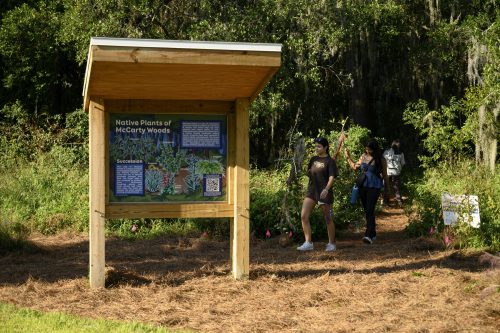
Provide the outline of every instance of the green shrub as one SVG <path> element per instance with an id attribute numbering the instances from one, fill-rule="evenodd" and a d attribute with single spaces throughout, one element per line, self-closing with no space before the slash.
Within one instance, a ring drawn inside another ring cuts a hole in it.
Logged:
<path id="1" fill-rule="evenodd" d="M 62 130 L 59 136 L 60 145 L 72 151 L 72 154 L 75 158 L 75 164 L 78 164 L 84 168 L 87 168 L 89 162 L 88 157 L 89 157 L 88 134 L 88 114 L 81 109 L 80 109 L 66 115 L 65 126 Z"/>
<path id="2" fill-rule="evenodd" d="M 106 225 L 106 234 L 125 239 L 151 239 L 166 234 L 181 236 L 194 236 L 200 233 L 200 230 L 196 224 L 194 219 L 153 219 L 143 218 L 141 219 L 117 219 L 107 220 Z"/>
<path id="3" fill-rule="evenodd" d="M 13 223 L 7 220 L 0 220 L 0 253 L 12 251 L 17 250 L 31 250 L 35 248 L 27 241 L 27 236 L 29 235 L 29 231 L 26 226 L 19 222 Z"/>
<path id="4" fill-rule="evenodd" d="M 43 112 L 34 115 L 27 111 L 20 102 L 6 105 L 1 109 L 0 136 L 0 202 L 0 221 L 2 221 L 4 231 L 15 234 L 17 226 L 23 226 L 28 232 L 34 230 L 47 234 L 66 228 L 86 230 L 88 222 L 88 174 L 87 115 L 81 110 L 66 115 L 66 127 L 61 126 L 63 118 L 59 115 L 53 116 Z"/>
<path id="5" fill-rule="evenodd" d="M 292 190 L 288 193 L 286 202 L 283 201 L 287 190 L 286 182 L 288 175 L 286 168 L 281 170 L 273 171 L 252 169 L 250 173 L 250 212 L 251 230 L 257 237 L 264 238 L 267 230 L 270 230 L 272 235 L 277 235 L 288 231 L 292 228 L 286 222 L 284 214 L 289 214 L 293 228 L 298 231 L 302 230 L 300 216 L 303 197 L 302 184 Z M 317 214 L 311 215 L 311 226 L 315 229 L 317 217 Z"/>
<path id="6" fill-rule="evenodd" d="M 209 237 L 219 239 L 229 239 L 230 230 L 230 224 L 228 218 L 205 218 L 187 219 L 183 218 L 175 219 L 158 219 L 143 218 L 139 219 L 117 219 L 107 220 L 106 225 L 106 233 L 124 239 L 150 239 L 167 234 L 172 236 L 191 237 L 199 237 L 202 233 L 206 232 Z"/>
<path id="7" fill-rule="evenodd" d="M 455 98 L 451 98 L 449 105 L 443 105 L 437 110 L 431 110 L 425 100 L 419 100 L 414 103 L 408 103 L 407 107 L 404 112 L 403 119 L 405 123 L 411 125 L 418 131 L 422 138 L 422 143 L 426 153 L 419 155 L 419 159 L 424 167 L 432 167 L 444 162 L 452 165 L 455 161 L 459 161 L 461 157 L 471 153 L 473 136 L 469 128 L 464 125 L 468 115 L 468 111 L 464 106 L 463 101 Z"/>
<path id="8" fill-rule="evenodd" d="M 5 118 L 0 123 L 0 133 L 2 138 L 2 151 L 21 159 L 33 161 L 40 152 L 47 152 L 56 144 L 61 143 L 59 132 L 62 130 L 61 123 L 62 116 L 58 115 L 52 116 L 43 112 L 34 114 L 26 109 L 21 102 L 17 101 L 15 103 L 4 105 L 0 112 L 0 119 Z M 1 160 L 0 164 L 4 164 Z"/>
<path id="9" fill-rule="evenodd" d="M 409 212 L 411 219 L 406 231 L 411 236 L 419 236 L 428 234 L 431 228 L 435 228 L 438 232 L 442 232 L 444 228 L 441 207 L 441 195 L 445 192 L 455 195 L 478 195 L 481 224 L 479 228 L 473 228 L 466 224 L 462 223 L 451 228 L 454 238 L 454 243 L 460 247 L 488 247 L 497 252 L 500 248 L 500 177 L 498 173 L 494 174 L 485 168 L 476 166 L 473 161 L 462 161 L 452 165 L 444 164 L 426 170 L 422 180 L 417 183 L 410 184 L 412 205 Z"/>
<path id="10" fill-rule="evenodd" d="M 39 152 L 32 162 L 19 158 L 11 160 L 8 164 L 3 166 L 3 171 L 0 175 L 0 219 L 14 224 L 22 223 L 31 229 L 46 234 L 50 234 L 66 228 L 70 228 L 78 230 L 86 230 L 88 218 L 88 176 L 87 169 L 82 167 L 78 162 L 74 151 L 61 146 L 55 145 L 48 153 Z"/>

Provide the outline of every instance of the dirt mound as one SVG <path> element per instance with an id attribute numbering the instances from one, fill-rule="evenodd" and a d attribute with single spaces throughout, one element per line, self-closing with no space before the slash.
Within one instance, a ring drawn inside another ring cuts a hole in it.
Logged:
<path id="1" fill-rule="evenodd" d="M 496 255 L 443 249 L 439 241 L 431 239 L 407 239 L 403 231 L 407 221 L 401 209 L 389 208 L 379 213 L 377 241 L 371 246 L 361 243 L 362 234 L 353 230 L 339 233 L 336 253 L 327 253 L 322 250 L 327 242 L 315 239 L 315 251 L 300 254 L 293 245 L 279 239 L 253 240 L 250 249 L 250 277 L 246 280 L 234 280 L 230 274 L 229 242 L 198 238 L 185 238 L 162 237 L 154 240 L 134 241 L 106 239 L 107 289 L 94 290 L 88 289 L 88 240 L 86 235 L 60 235 L 52 237 L 34 236 L 30 241 L 43 251 L 31 253 L 8 253 L 0 258 L 0 300 L 44 311 L 60 311 L 83 316 L 148 322 L 175 328 L 186 328 L 207 332 L 265 332 L 280 331 L 303 332 L 346 332 L 391 331 L 414 332 L 497 332 L 500 325 L 500 270 L 496 269 Z"/>

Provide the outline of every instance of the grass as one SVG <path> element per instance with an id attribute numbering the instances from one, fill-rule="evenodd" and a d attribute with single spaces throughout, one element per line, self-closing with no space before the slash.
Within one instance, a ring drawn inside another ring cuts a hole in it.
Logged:
<path id="1" fill-rule="evenodd" d="M 53 234 L 63 229 L 70 228 L 82 231 L 86 229 L 88 217 L 88 196 L 86 191 L 88 187 L 88 174 L 85 167 L 78 163 L 78 156 L 71 151 L 61 146 L 54 146 L 49 152 L 41 153 L 32 161 L 24 160 L 19 158 L 6 165 L 0 165 L 0 222 L 5 225 L 13 226 L 21 223 L 31 231 L 36 231 L 46 234 Z"/>
<path id="2" fill-rule="evenodd" d="M 46 333 L 50 333 L 109 332 L 118 333 L 122 332 L 155 333 L 182 332 L 187 332 L 189 331 L 170 330 L 163 328 L 135 322 L 122 322 L 100 319 L 88 319 L 56 312 L 48 313 L 44 313 L 24 308 L 18 308 L 12 305 L 4 303 L 0 303 L 0 333 L 6 333 L 29 332 Z"/>

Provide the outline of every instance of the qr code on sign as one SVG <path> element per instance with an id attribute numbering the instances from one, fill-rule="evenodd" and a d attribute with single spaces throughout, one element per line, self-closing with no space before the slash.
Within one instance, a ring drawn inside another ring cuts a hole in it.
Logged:
<path id="1" fill-rule="evenodd" d="M 206 191 L 209 192 L 219 192 L 220 190 L 220 184 L 219 179 L 214 177 L 215 178 L 207 178 L 206 183 Z"/>
<path id="2" fill-rule="evenodd" d="M 221 188 L 221 175 L 205 175 L 204 178 L 204 196 L 218 196 L 222 195 Z"/>

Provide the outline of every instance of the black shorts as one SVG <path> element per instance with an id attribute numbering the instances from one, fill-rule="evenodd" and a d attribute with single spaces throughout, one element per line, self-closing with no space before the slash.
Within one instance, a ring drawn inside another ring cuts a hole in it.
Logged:
<path id="1" fill-rule="evenodd" d="M 306 197 L 311 199 L 320 204 L 327 204 L 331 205 L 333 202 L 333 196 L 332 191 L 328 191 L 326 198 L 322 199 L 320 199 L 320 192 L 318 193 L 315 188 L 311 187 L 309 187 L 307 191 Z"/>

